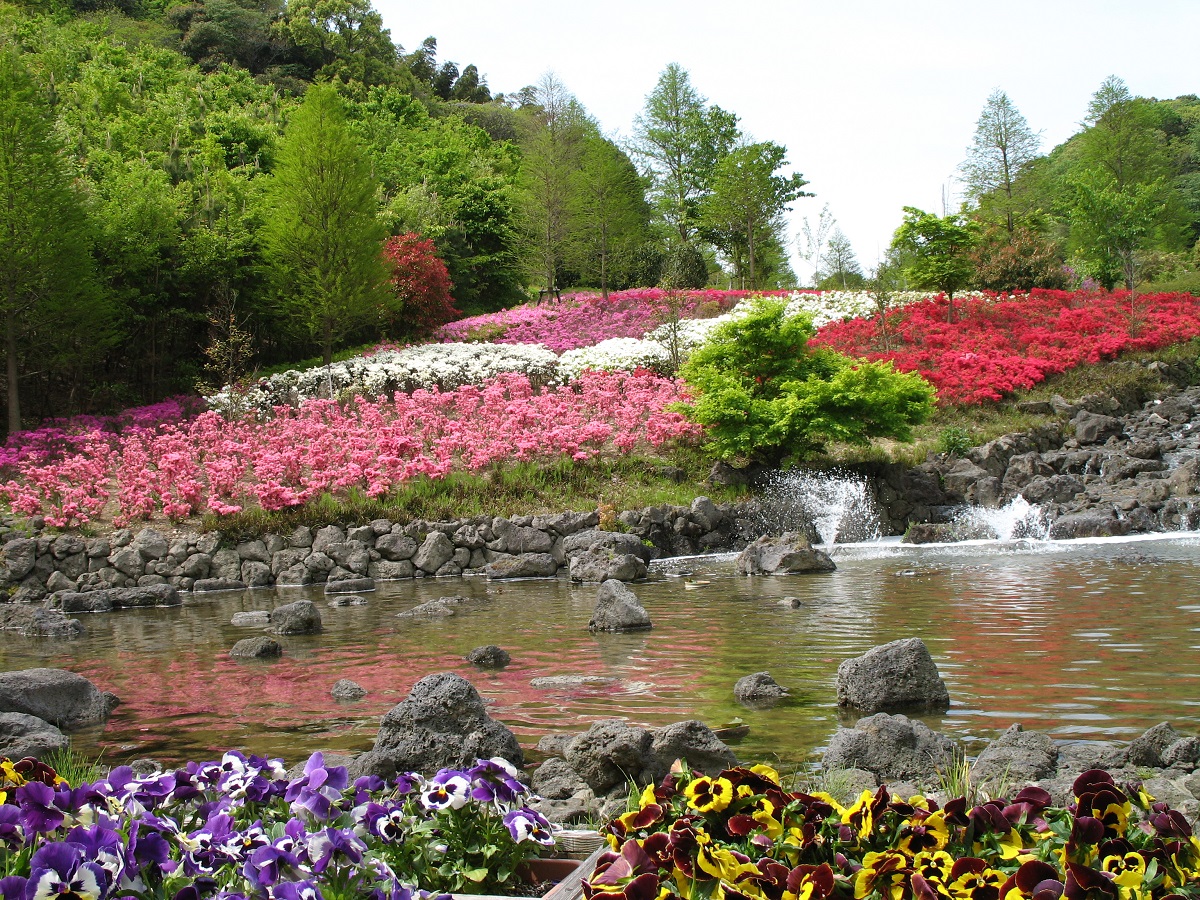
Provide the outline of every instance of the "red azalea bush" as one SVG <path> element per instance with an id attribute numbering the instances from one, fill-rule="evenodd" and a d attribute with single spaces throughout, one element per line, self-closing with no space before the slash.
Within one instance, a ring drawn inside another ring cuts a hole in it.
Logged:
<path id="1" fill-rule="evenodd" d="M 384 257 L 391 269 L 390 283 L 396 296 L 403 304 L 397 325 L 404 331 L 420 335 L 427 334 L 460 316 L 461 312 L 454 308 L 451 295 L 452 285 L 448 270 L 444 262 L 438 255 L 433 241 L 421 238 L 419 234 L 411 232 L 389 238 L 384 247 Z"/>
<path id="2" fill-rule="evenodd" d="M 942 296 L 889 311 L 882 322 L 878 316 L 831 323 L 821 328 L 813 342 L 853 356 L 892 361 L 900 371 L 917 371 L 937 387 L 941 403 L 979 404 L 1034 385 L 1051 375 L 1087 363 L 1096 363 L 1125 351 L 1155 350 L 1200 336 L 1200 300 L 1191 294 L 1175 293 L 1132 296 L 1127 292 L 1076 292 L 1033 290 L 1027 295 L 958 299 L 959 321 L 947 323 L 947 300 Z M 884 349 L 885 328 L 888 350 Z"/>
<path id="3" fill-rule="evenodd" d="M 174 520 L 208 510 L 221 514 L 237 512 L 248 502 L 272 510 L 301 505 L 326 493 L 342 495 L 354 488 L 379 498 L 406 480 L 422 475 L 439 479 L 455 469 L 480 470 L 500 461 L 562 458 L 585 460 L 607 451 L 627 453 L 638 447 L 658 447 L 672 440 L 696 438 L 699 428 L 667 408 L 687 398 L 676 382 L 648 373 L 586 373 L 577 383 L 538 393 L 524 376 L 506 374 L 480 387 L 466 386 L 447 392 L 421 390 L 373 401 L 361 398 L 345 406 L 332 401 L 310 401 L 297 409 L 279 407 L 270 421 L 226 420 L 212 412 L 156 432 L 134 432 L 114 444 L 95 442 L 50 464 L 21 466 L 18 477 L 0 486 L 0 494 L 18 513 L 45 515 L 48 525 L 80 525 L 106 511 L 115 498 L 114 523 L 121 525 L 161 513 Z"/>

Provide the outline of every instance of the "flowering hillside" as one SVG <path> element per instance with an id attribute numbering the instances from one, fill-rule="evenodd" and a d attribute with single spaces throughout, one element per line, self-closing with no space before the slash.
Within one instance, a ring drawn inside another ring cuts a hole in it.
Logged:
<path id="1" fill-rule="evenodd" d="M 1048 377 L 1086 363 L 1096 363 L 1125 351 L 1159 349 L 1200 336 L 1200 302 L 1191 294 L 1160 294 L 1132 297 L 1126 292 L 1072 292 L 1036 290 L 1025 296 L 956 298 L 959 320 L 948 324 L 945 297 L 922 300 L 888 312 L 882 324 L 878 318 L 862 318 L 830 323 L 820 329 L 814 341 L 849 355 L 876 360 L 892 360 L 901 371 L 918 371 L 936 386 L 942 403 L 974 404 L 999 399 L 1016 390 L 1029 388 Z"/>

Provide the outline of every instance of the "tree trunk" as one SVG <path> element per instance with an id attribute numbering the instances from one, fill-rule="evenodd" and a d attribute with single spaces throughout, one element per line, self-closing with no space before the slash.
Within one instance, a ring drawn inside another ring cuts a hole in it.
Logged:
<path id="1" fill-rule="evenodd" d="M 946 292 L 948 301 L 948 323 L 954 324 L 955 320 L 954 296 L 952 290 Z"/>
<path id="2" fill-rule="evenodd" d="M 16 330 L 11 313 L 7 320 L 6 331 L 7 382 L 8 415 L 7 419 L 9 435 L 21 430 L 21 417 L 19 393 L 19 373 L 18 368 Z"/>
<path id="3" fill-rule="evenodd" d="M 755 252 L 753 230 L 753 222 L 747 221 L 747 242 L 749 261 L 749 279 L 750 285 L 749 289 L 753 290 L 757 288 L 755 260 Z"/>
<path id="4" fill-rule="evenodd" d="M 332 359 L 332 323 L 327 320 L 324 326 L 323 345 L 323 364 L 327 367 L 331 365 Z"/>

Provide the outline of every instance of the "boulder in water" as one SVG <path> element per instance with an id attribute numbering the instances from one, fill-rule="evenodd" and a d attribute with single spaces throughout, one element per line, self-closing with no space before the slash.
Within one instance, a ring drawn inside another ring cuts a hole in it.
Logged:
<path id="1" fill-rule="evenodd" d="M 830 557 L 822 551 L 812 548 L 807 538 L 797 533 L 789 532 L 777 537 L 767 536 L 761 537 L 748 546 L 738 557 L 737 568 L 739 574 L 749 575 L 768 574 L 796 574 L 835 571 L 836 566 Z"/>
<path id="2" fill-rule="evenodd" d="M 855 710 L 864 714 L 904 711 L 941 712 L 949 708 L 948 691 L 924 642 L 917 638 L 908 638 L 875 647 L 862 656 L 843 661 L 838 667 L 836 687 L 839 707 Z"/>

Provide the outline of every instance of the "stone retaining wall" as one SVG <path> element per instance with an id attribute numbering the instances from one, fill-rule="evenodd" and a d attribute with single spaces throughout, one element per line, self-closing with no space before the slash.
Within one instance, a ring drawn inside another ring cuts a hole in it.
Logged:
<path id="1" fill-rule="evenodd" d="M 118 606 L 170 601 L 158 585 L 188 591 L 325 584 L 328 592 L 369 589 L 373 580 L 484 573 L 493 578 L 569 575 L 576 581 L 631 580 L 644 574 L 646 563 L 654 558 L 741 549 L 757 535 L 752 506 L 719 506 L 700 496 L 688 507 L 660 506 L 620 514 L 620 531 L 601 531 L 597 512 L 568 512 L 555 515 L 469 518 L 446 522 L 416 521 L 401 525 L 382 518 L 360 526 L 300 527 L 288 535 L 268 534 L 232 546 L 219 533 L 181 533 L 169 535 L 153 527 L 117 530 L 110 535 L 86 539 L 72 534 L 27 536 L 9 532 L 0 551 L 0 588 L 14 601 L 38 602 L 49 596 L 103 591 Z M 88 604 L 71 596 L 68 604 L 81 609 Z"/>

